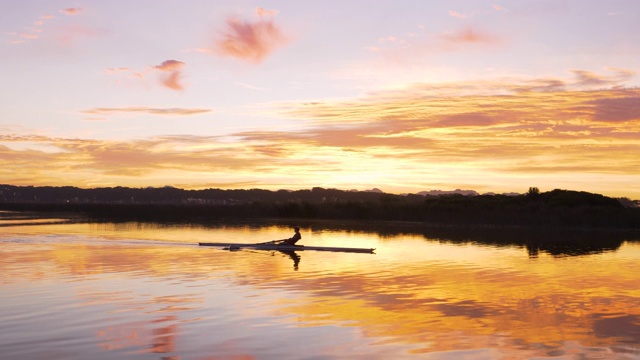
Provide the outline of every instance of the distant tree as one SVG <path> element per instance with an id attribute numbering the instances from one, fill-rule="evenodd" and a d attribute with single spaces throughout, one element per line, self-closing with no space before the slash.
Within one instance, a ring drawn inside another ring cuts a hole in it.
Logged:
<path id="1" fill-rule="evenodd" d="M 539 196 L 540 195 L 540 191 L 538 187 L 529 187 L 529 189 L 527 195 L 527 196 L 531 198 L 535 198 Z"/>

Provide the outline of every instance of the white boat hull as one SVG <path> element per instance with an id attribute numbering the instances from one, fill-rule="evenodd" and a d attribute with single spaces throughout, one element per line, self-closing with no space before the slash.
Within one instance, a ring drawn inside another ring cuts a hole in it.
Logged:
<path id="1" fill-rule="evenodd" d="M 231 250 L 241 249 L 244 248 L 258 250 L 296 251 L 319 251 L 342 252 L 365 253 L 374 253 L 375 248 L 359 248 L 337 247 L 314 246 L 294 245 L 284 245 L 271 243 L 263 244 L 214 243 L 200 242 L 199 246 L 211 246 L 227 248 Z"/>

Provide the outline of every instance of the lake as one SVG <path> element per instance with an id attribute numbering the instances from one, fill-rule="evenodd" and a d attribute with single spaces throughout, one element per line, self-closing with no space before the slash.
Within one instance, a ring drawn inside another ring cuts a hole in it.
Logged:
<path id="1" fill-rule="evenodd" d="M 2 213 L 0 217 L 0 359 L 457 359 L 640 359 L 640 239 L 623 233 L 528 231 L 513 229 L 431 228 L 405 223 L 302 222 L 300 244 L 376 248 L 375 254 L 343 253 L 305 251 L 294 254 L 252 250 L 231 251 L 196 245 L 201 241 L 239 243 L 267 241 L 291 236 L 293 222 L 206 224 L 96 223 Z"/>

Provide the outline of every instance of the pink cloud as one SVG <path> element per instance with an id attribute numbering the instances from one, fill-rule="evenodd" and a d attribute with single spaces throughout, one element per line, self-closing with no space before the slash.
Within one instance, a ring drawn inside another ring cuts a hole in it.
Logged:
<path id="1" fill-rule="evenodd" d="M 397 63 L 409 63 L 417 61 L 423 55 L 464 50 L 476 46 L 498 46 L 503 43 L 503 39 L 498 36 L 470 26 L 456 30 L 433 34 L 420 34 L 410 33 L 403 37 L 390 36 L 378 37 L 376 45 L 365 47 L 368 51 L 380 53 L 386 60 L 390 60 Z"/>
<path id="2" fill-rule="evenodd" d="M 42 32 L 42 26 L 49 20 L 55 18 L 53 15 L 44 15 L 39 17 L 39 19 L 33 22 L 33 26 L 24 29 L 24 31 L 17 32 L 10 32 L 6 34 L 16 37 L 20 37 L 10 40 L 10 43 L 14 44 L 18 44 L 23 43 L 27 40 L 34 40 L 39 39 Z"/>
<path id="3" fill-rule="evenodd" d="M 449 13 L 450 16 L 463 19 L 469 18 L 467 17 L 469 16 L 461 13 L 455 12 L 457 11 L 450 10 Z"/>
<path id="4" fill-rule="evenodd" d="M 173 90 L 181 90 L 184 88 L 181 82 L 182 78 L 182 74 L 181 70 L 185 63 L 180 61 L 174 60 L 167 60 L 162 63 L 154 67 L 154 68 L 163 72 L 164 73 L 161 78 L 161 81 L 164 86 Z"/>
<path id="5" fill-rule="evenodd" d="M 272 16 L 277 12 L 274 10 L 266 10 L 259 7 L 256 12 L 260 19 L 256 21 L 251 21 L 234 18 L 228 18 L 226 25 L 226 29 L 222 35 L 222 38 L 217 41 L 216 47 L 220 54 L 256 63 L 260 63 L 276 49 L 286 44 L 288 40 L 279 27 L 274 22 Z"/>

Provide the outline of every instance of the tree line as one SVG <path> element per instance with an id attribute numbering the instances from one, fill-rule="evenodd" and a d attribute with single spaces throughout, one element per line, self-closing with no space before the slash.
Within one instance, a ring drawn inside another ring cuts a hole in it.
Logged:
<path id="1" fill-rule="evenodd" d="M 124 187 L 83 189 L 72 187 L 41 187 L 0 185 L 0 210 L 54 211 L 80 213 L 96 220 L 191 222 L 204 222 L 231 219 L 283 218 L 296 219 L 332 219 L 374 221 L 409 221 L 433 224 L 596 228 L 615 228 L 640 229 L 640 208 L 625 206 L 621 200 L 587 192 L 563 190 L 558 189 L 543 193 L 533 186 L 526 194 L 512 196 L 502 195 L 488 195 L 466 196 L 458 194 L 431 196 L 413 194 L 399 195 L 376 192 L 352 191 L 317 188 L 293 191 L 282 190 L 274 191 L 258 189 L 238 190 L 209 189 L 203 190 L 186 190 L 169 187 L 161 188 L 128 188 Z M 627 199 L 626 205 L 638 204 Z"/>

